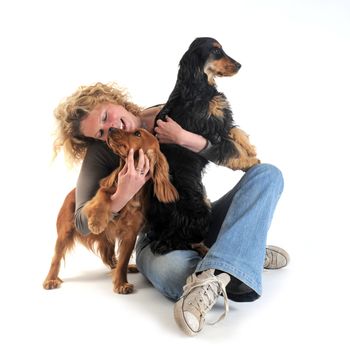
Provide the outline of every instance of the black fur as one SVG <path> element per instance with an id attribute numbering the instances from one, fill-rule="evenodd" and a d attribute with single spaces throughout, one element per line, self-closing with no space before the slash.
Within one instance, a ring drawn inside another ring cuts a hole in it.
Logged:
<path id="1" fill-rule="evenodd" d="M 157 116 L 155 122 L 159 119 L 165 120 L 167 114 L 178 123 L 182 128 L 197 134 L 201 135 L 207 139 L 214 145 L 215 154 L 214 159 L 209 159 L 220 165 L 225 163 L 227 159 L 238 156 L 238 152 L 232 140 L 228 135 L 234 124 L 231 110 L 228 101 L 227 107 L 222 109 L 223 117 L 218 117 L 209 113 L 209 104 L 214 98 L 221 97 L 227 101 L 224 94 L 217 90 L 213 79 L 217 76 L 230 76 L 235 74 L 240 69 L 241 65 L 227 55 L 216 40 L 211 38 L 197 38 L 192 43 L 187 51 L 183 56 L 180 62 L 177 80 L 174 88 L 167 102 Z M 211 69 L 210 73 L 212 80 L 210 84 L 208 81 L 209 77 L 204 69 L 211 63 L 216 63 L 221 63 L 215 70 Z"/>
<path id="2" fill-rule="evenodd" d="M 213 81 L 208 82 L 209 78 L 213 79 L 217 75 L 233 75 L 239 70 L 240 64 L 236 62 L 225 54 L 220 45 L 215 39 L 207 38 L 197 38 L 190 46 L 188 50 L 181 59 L 176 85 L 167 102 L 156 118 L 155 122 L 159 119 L 164 119 L 168 115 L 185 129 L 205 137 L 214 145 L 214 161 L 219 164 L 232 157 L 236 156 L 237 150 L 228 135 L 229 131 L 234 125 L 231 109 L 228 104 L 222 111 L 223 116 L 214 116 L 209 114 L 209 104 L 212 99 L 219 96 L 226 100 L 225 96 L 218 92 Z M 178 202 L 167 204 L 158 202 L 154 196 L 147 217 L 153 233 L 151 248 L 154 253 L 163 254 L 176 249 L 191 249 L 191 243 L 200 243 L 205 237 L 209 228 L 210 210 L 202 181 L 202 173 L 208 161 L 196 153 L 176 145 L 161 144 L 161 150 L 168 160 L 172 182 L 181 196 Z M 205 67 L 213 61 L 220 61 L 222 69 L 216 72 L 210 77 L 205 73 Z"/>
<path id="3" fill-rule="evenodd" d="M 149 207 L 147 218 L 151 225 L 152 237 L 153 241 L 151 247 L 153 252 L 159 254 L 164 254 L 170 251 L 180 249 L 191 249 L 191 243 L 200 243 L 206 235 L 208 230 L 210 214 L 210 207 L 205 200 L 205 191 L 202 182 L 202 172 L 208 161 L 202 157 L 191 151 L 176 145 L 166 144 L 161 144 L 161 150 L 168 160 L 170 171 L 170 177 L 172 183 L 178 191 L 179 195 L 179 200 L 173 203 L 166 204 L 159 202 L 154 196 Z"/>

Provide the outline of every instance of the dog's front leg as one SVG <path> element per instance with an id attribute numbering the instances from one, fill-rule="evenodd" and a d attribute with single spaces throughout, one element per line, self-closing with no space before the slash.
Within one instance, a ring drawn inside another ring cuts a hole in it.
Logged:
<path id="1" fill-rule="evenodd" d="M 93 234 L 99 234 L 105 230 L 108 224 L 111 219 L 111 207 L 110 209 L 111 203 L 110 194 L 108 190 L 102 188 L 97 191 L 95 196 L 84 206 L 83 211 L 87 217 L 88 222 L 88 226 L 90 230 Z"/>
<path id="2" fill-rule="evenodd" d="M 246 171 L 255 165 L 260 163 L 260 161 L 257 157 L 255 146 L 250 143 L 248 134 L 247 134 L 241 129 L 235 127 L 230 130 L 230 136 L 235 147 L 238 152 L 238 158 L 232 158 L 228 159 L 224 165 L 234 170 L 241 170 Z"/>
<path id="3" fill-rule="evenodd" d="M 230 136 L 234 141 L 235 143 L 240 145 L 245 151 L 247 156 L 253 158 L 255 158 L 257 155 L 255 146 L 250 143 L 249 136 L 246 132 L 241 129 L 237 127 L 235 127 L 230 130 Z"/>
<path id="4" fill-rule="evenodd" d="M 119 252 L 118 261 L 116 267 L 113 272 L 113 276 L 114 292 L 121 294 L 129 294 L 133 292 L 134 284 L 128 283 L 127 278 L 128 264 L 133 250 L 135 245 L 137 234 L 135 234 L 131 234 L 123 238 L 119 243 Z"/>

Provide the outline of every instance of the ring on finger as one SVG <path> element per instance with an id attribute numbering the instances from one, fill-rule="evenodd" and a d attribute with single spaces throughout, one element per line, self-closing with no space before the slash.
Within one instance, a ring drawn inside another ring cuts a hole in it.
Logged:
<path id="1" fill-rule="evenodd" d="M 144 175 L 144 170 L 139 168 L 134 169 L 138 172 L 137 173 L 141 174 L 139 175 Z"/>

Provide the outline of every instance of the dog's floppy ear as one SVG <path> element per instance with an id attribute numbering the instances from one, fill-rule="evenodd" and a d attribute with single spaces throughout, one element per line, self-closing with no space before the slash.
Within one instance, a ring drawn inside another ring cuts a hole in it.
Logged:
<path id="1" fill-rule="evenodd" d="M 111 193 L 114 193 L 115 191 L 115 186 L 117 182 L 118 176 L 119 173 L 125 164 L 125 162 L 121 160 L 120 161 L 118 168 L 113 171 L 110 175 L 100 181 L 100 187 L 104 189 L 106 191 L 111 191 Z"/>
<path id="2" fill-rule="evenodd" d="M 178 79 L 182 80 L 183 81 L 190 82 L 193 80 L 197 80 L 200 75 L 201 72 L 200 59 L 197 52 L 196 53 L 196 48 L 192 48 L 190 47 L 180 60 L 180 65 L 179 63 L 180 68 L 178 74 Z"/>
<path id="3" fill-rule="evenodd" d="M 100 189 L 104 191 L 105 192 L 112 194 L 115 192 L 116 188 L 116 184 L 118 179 L 118 175 L 120 171 L 123 167 L 125 163 L 126 162 L 120 161 L 118 168 L 114 170 L 111 174 L 104 178 L 100 181 Z"/>
<path id="4" fill-rule="evenodd" d="M 165 203 L 174 202 L 179 199 L 179 195 L 176 189 L 171 183 L 169 179 L 169 167 L 166 159 L 164 155 L 158 150 L 149 149 L 146 153 L 150 161 L 150 173 L 154 183 L 154 192 L 159 201 Z"/>

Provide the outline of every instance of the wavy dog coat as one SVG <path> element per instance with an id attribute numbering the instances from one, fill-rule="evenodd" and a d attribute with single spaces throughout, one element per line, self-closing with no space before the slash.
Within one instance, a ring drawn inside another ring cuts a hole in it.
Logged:
<path id="1" fill-rule="evenodd" d="M 164 156 L 160 151 L 157 139 L 144 129 L 138 129 L 134 132 L 130 133 L 117 129 L 110 129 L 107 141 L 108 146 L 120 157 L 121 161 L 118 168 L 100 182 L 100 187 L 94 197 L 86 203 L 83 209 L 87 217 L 90 234 L 84 235 L 77 230 L 74 223 L 75 201 L 75 188 L 70 192 L 65 199 L 57 218 L 57 231 L 58 235 L 49 272 L 43 284 L 44 289 L 58 288 L 63 281 L 58 277 L 61 261 L 69 250 L 73 247 L 75 242 L 78 241 L 101 256 L 102 261 L 113 270 L 113 283 L 115 293 L 127 294 L 133 292 L 133 285 L 127 282 L 128 263 L 133 250 L 137 236 L 146 221 L 144 215 L 149 198 L 150 191 L 161 202 L 167 203 L 177 201 L 178 193 L 169 180 L 169 171 L 168 164 Z M 123 167 L 130 148 L 134 148 L 136 156 L 138 150 L 142 148 L 150 161 L 150 170 L 152 181 L 150 181 L 129 201 L 116 218 L 112 218 L 110 196 L 115 192 L 119 172 Z M 118 259 L 115 254 L 117 241 Z M 132 267 L 132 272 L 137 268 Z"/>
<path id="2" fill-rule="evenodd" d="M 194 133 L 201 135 L 210 141 L 213 146 L 209 159 L 217 164 L 226 166 L 235 170 L 245 170 L 261 162 L 256 157 L 255 147 L 250 144 L 247 133 L 235 126 L 230 105 L 225 95 L 217 90 L 215 82 L 215 77 L 234 76 L 242 66 L 226 54 L 218 41 L 212 38 L 196 38 L 180 60 L 176 84 L 167 102 L 157 116 L 156 121 L 160 119 L 164 120 L 167 114 L 185 129 Z"/>
<path id="3" fill-rule="evenodd" d="M 258 163 L 254 146 L 249 143 L 248 136 L 240 129 L 235 127 L 230 106 L 224 94 L 217 91 L 215 83 L 215 76 L 231 76 L 237 73 L 241 65 L 226 54 L 219 43 L 214 38 L 196 38 L 181 59 L 176 84 L 167 102 L 157 116 L 155 122 L 159 119 L 165 120 L 167 114 L 185 129 L 194 133 L 202 135 L 213 144 L 209 159 L 215 163 L 232 168 L 245 170 Z M 176 203 L 165 204 L 154 199 L 148 217 L 151 224 L 153 241 L 151 247 L 154 253 L 163 254 L 175 249 L 194 249 L 194 243 L 199 243 L 203 241 L 207 234 L 210 222 L 210 209 L 202 181 L 202 173 L 208 161 L 196 153 L 175 145 L 162 144 L 161 149 L 167 158 L 173 183 L 179 192 L 180 198 Z M 206 251 L 201 248 L 201 254 Z"/>

